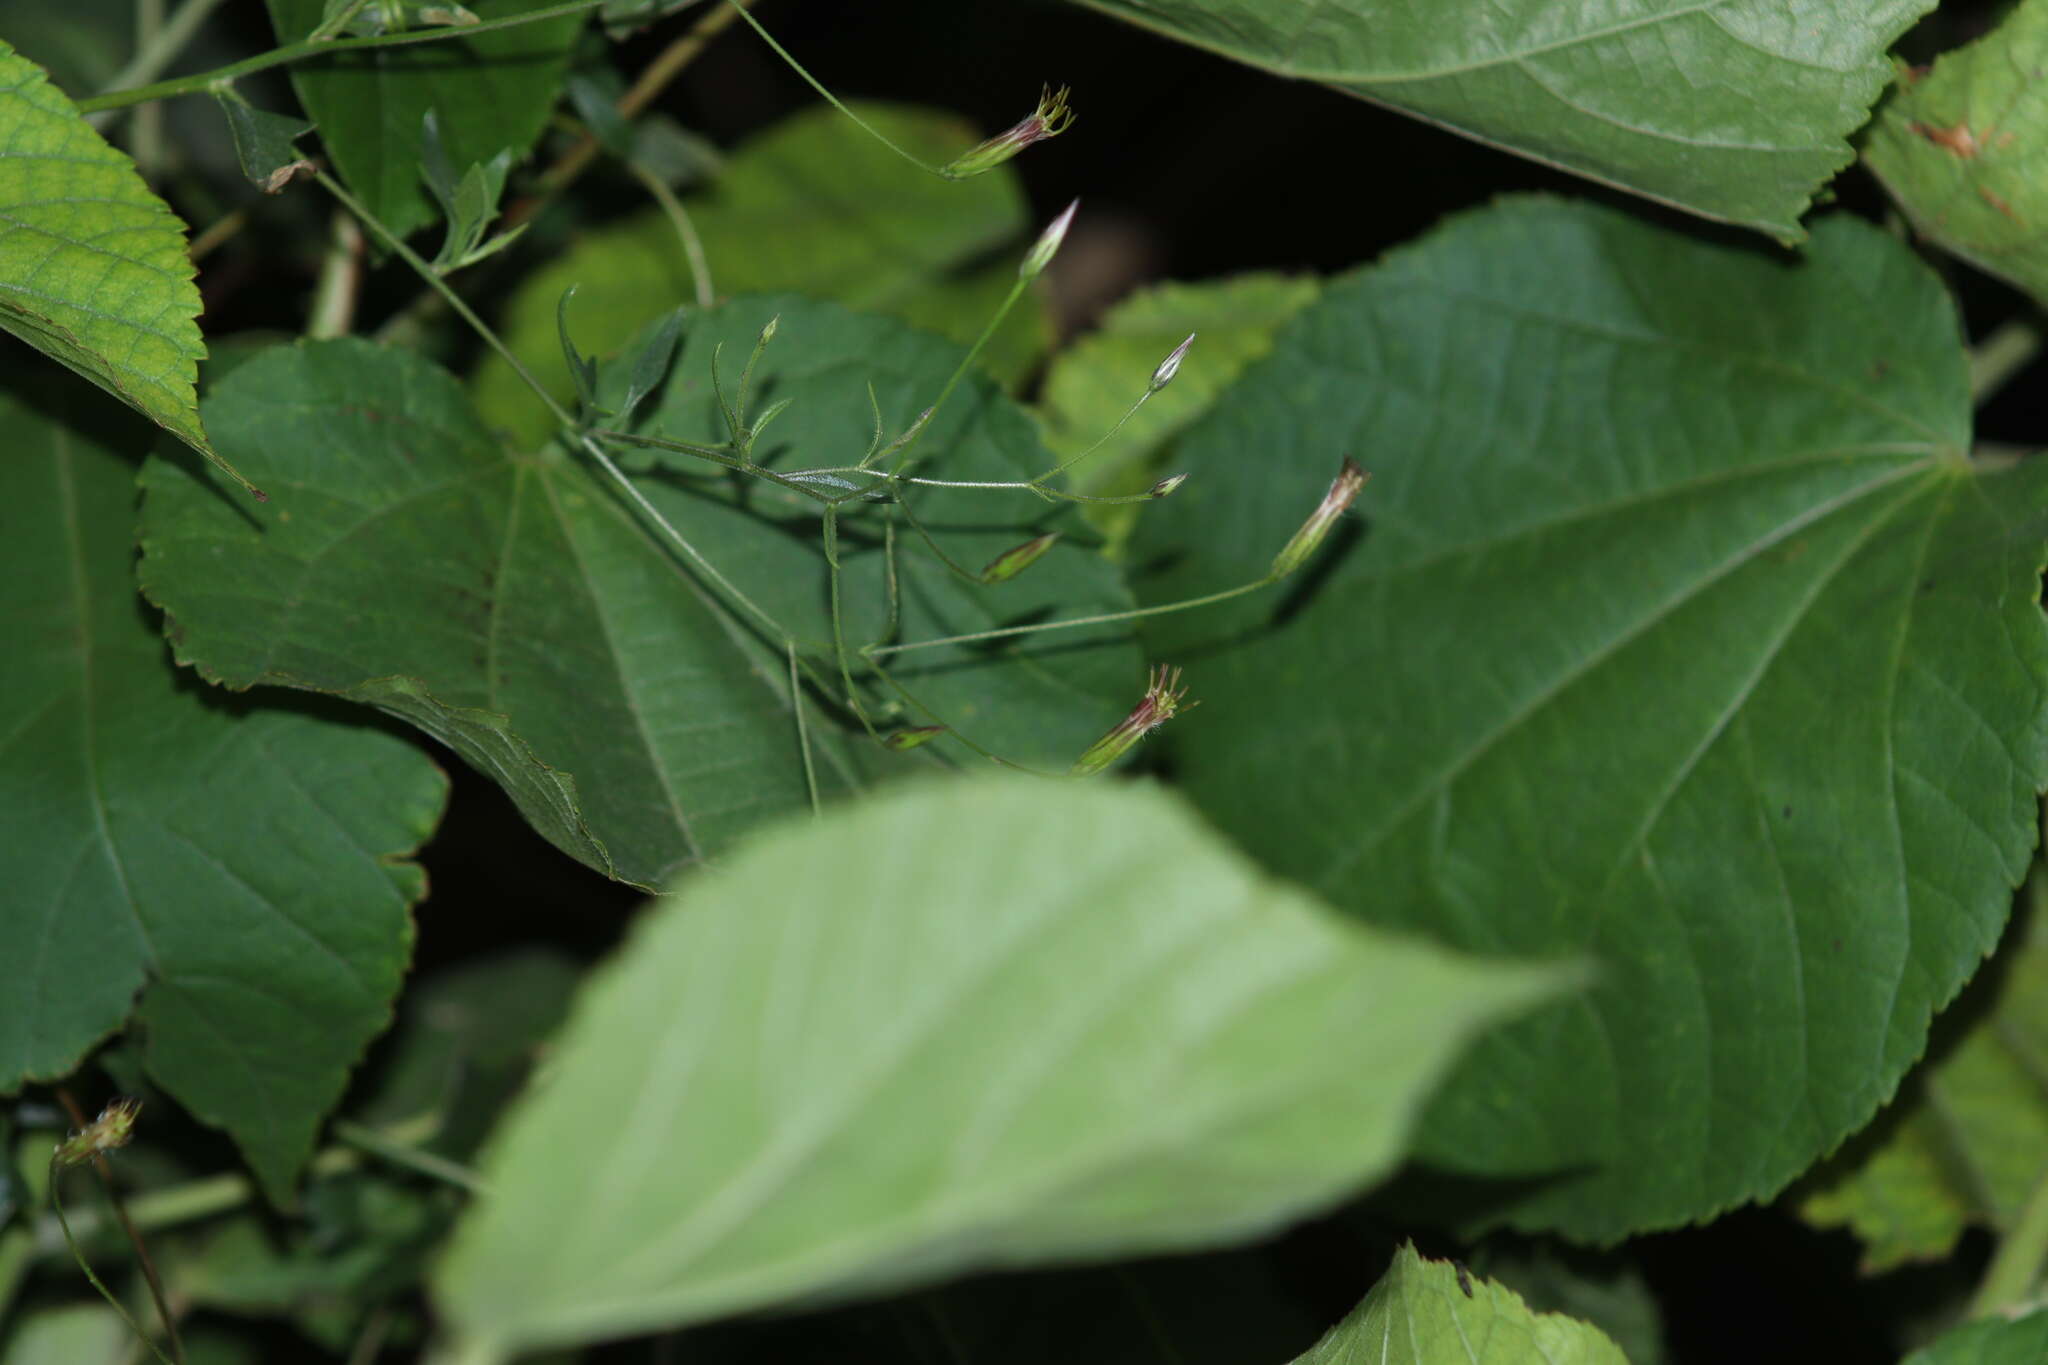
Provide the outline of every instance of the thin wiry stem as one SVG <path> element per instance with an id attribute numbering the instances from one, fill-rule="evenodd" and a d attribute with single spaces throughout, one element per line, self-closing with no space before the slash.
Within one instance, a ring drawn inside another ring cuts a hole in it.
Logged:
<path id="1" fill-rule="evenodd" d="M 303 40 L 209 71 L 129 89 L 112 91 L 77 102 L 81 113 L 91 114 L 209 90 L 214 85 L 267 69 L 333 53 L 469 38 L 491 31 L 520 26 L 599 8 L 606 0 L 570 0 L 566 3 L 472 25 L 415 30 L 351 39 Z"/>

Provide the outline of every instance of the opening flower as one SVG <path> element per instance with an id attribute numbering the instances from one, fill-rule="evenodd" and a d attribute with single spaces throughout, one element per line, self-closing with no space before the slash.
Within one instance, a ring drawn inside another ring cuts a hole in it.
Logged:
<path id="1" fill-rule="evenodd" d="M 1074 116 L 1067 102 L 1069 90 L 1064 86 L 1055 91 L 1046 86 L 1033 113 L 1002 133 L 985 141 L 940 169 L 948 179 L 962 179 L 985 173 L 1006 162 L 1028 147 L 1058 135 L 1070 125 Z"/>
<path id="2" fill-rule="evenodd" d="M 1073 776 L 1087 776 L 1099 773 L 1124 755 L 1146 734 L 1162 725 L 1180 712 L 1200 703 L 1185 703 L 1186 689 L 1181 683 L 1181 669 L 1158 665 L 1151 672 L 1147 692 L 1127 717 L 1084 751 L 1071 770 Z"/>

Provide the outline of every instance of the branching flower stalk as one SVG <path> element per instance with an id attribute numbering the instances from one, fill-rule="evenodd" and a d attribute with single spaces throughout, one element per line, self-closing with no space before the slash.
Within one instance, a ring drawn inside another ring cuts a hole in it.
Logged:
<path id="1" fill-rule="evenodd" d="M 1149 502 L 1172 494 L 1185 476 L 1162 479 L 1145 493 L 1123 498 L 1090 498 L 1051 484 L 1078 461 L 1068 460 L 1027 481 L 963 481 L 918 475 L 914 449 L 1012 307 L 1055 256 L 1079 206 L 1073 203 L 1048 226 L 1025 256 L 1015 284 L 932 404 L 891 441 L 876 403 L 876 425 L 866 451 L 855 464 L 777 471 L 753 459 L 758 438 L 790 400 L 784 399 L 757 415 L 751 409 L 755 372 L 780 323 L 773 318 L 758 335 L 731 397 L 718 371 L 722 350 L 714 347 L 711 381 L 728 440 L 712 445 L 629 431 L 605 419 L 627 420 L 635 404 L 659 383 L 672 351 L 664 347 L 649 373 L 645 356 L 637 364 L 619 413 L 597 404 L 597 363 L 580 355 L 569 334 L 566 294 L 558 312 L 564 355 L 578 390 L 580 413 L 571 415 L 452 289 L 447 280 L 323 171 L 317 181 L 439 294 L 549 408 L 568 444 L 585 455 L 742 624 L 785 658 L 787 702 L 796 721 L 813 808 L 819 800 L 802 693 L 805 681 L 845 709 L 875 742 L 893 750 L 915 748 L 944 732 L 996 764 L 1057 777 L 1004 757 L 964 734 L 893 675 L 884 660 L 910 651 L 1139 619 L 1218 602 L 1268 587 L 1304 563 L 1358 493 L 1366 477 L 1349 458 L 1327 495 L 1261 578 L 1232 589 L 1174 603 L 901 643 L 894 638 L 901 615 L 894 518 L 900 515 L 944 567 L 961 580 L 983 588 L 1016 578 L 1052 548 L 1055 537 L 1042 535 L 1015 546 L 978 570 L 961 564 L 940 545 L 906 496 L 913 487 L 1027 492 L 1046 501 Z M 778 485 L 818 504 L 827 574 L 832 657 L 824 667 L 807 657 L 796 635 L 733 582 L 654 506 L 605 450 L 609 444 L 670 451 Z M 846 637 L 839 535 L 841 515 L 867 502 L 883 505 L 887 626 L 881 637 L 854 647 Z M 1155 670 L 1143 702 L 1063 775 L 1084 776 L 1103 770 L 1134 745 L 1137 738 L 1185 707 L 1178 674 Z M 855 673 L 872 678 L 926 721 L 901 727 L 878 724 Z M 1161 361 L 1107 440 L 1142 404 L 1172 381 L 1195 339 L 1190 335 Z"/>

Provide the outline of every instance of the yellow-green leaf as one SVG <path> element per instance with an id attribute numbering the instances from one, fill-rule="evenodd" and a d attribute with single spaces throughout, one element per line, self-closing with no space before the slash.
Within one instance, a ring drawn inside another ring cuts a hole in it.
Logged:
<path id="1" fill-rule="evenodd" d="M 0 324 L 172 432 L 248 486 L 210 447 L 198 414 L 194 379 L 205 347 L 195 320 L 201 309 L 181 223 L 148 188 L 128 157 L 105 142 L 40 68 L 0 40 Z"/>

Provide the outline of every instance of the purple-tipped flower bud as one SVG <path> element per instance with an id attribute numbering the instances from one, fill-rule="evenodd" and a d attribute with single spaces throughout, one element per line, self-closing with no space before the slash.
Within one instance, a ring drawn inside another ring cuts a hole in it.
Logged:
<path id="1" fill-rule="evenodd" d="M 882 738 L 883 747 L 899 752 L 914 749 L 948 732 L 948 727 L 943 725 L 933 725 L 897 730 Z"/>
<path id="2" fill-rule="evenodd" d="M 1054 91 L 1045 86 L 1034 112 L 1006 131 L 989 139 L 941 168 L 941 173 L 951 179 L 963 179 L 984 173 L 1008 161 L 1029 146 L 1056 136 L 1071 124 L 1074 116 L 1067 103 L 1068 87 Z"/>
<path id="3" fill-rule="evenodd" d="M 1028 253 L 1019 269 L 1019 278 L 1026 280 L 1033 279 L 1047 267 L 1055 255 L 1080 205 L 1077 198 L 1043 231 Z"/>
<path id="4" fill-rule="evenodd" d="M 83 1164 L 106 1152 L 126 1145 L 132 1137 L 133 1126 L 141 1105 L 138 1099 L 118 1097 L 108 1103 L 97 1118 L 86 1127 L 70 1135 L 57 1149 L 55 1159 L 59 1166 L 73 1166 Z"/>
<path id="5" fill-rule="evenodd" d="M 1178 489 L 1189 476 L 1185 473 L 1179 473 L 1157 481 L 1149 491 L 1149 496 L 1155 500 L 1168 496 Z"/>
<path id="6" fill-rule="evenodd" d="M 1181 670 L 1159 665 L 1152 670 L 1146 695 L 1126 717 L 1085 751 L 1070 770 L 1073 776 L 1089 776 L 1100 772 L 1128 752 L 1143 736 L 1184 710 L 1200 703 L 1183 703 L 1187 690 L 1180 684 Z"/>
<path id="7" fill-rule="evenodd" d="M 1059 532 L 1045 534 L 1003 552 L 990 562 L 981 573 L 981 581 L 985 584 L 1000 583 L 1014 577 L 1042 557 L 1059 538 Z"/>
<path id="8" fill-rule="evenodd" d="M 1350 507 L 1370 476 L 1350 457 L 1346 455 L 1340 470 L 1320 504 L 1278 554 L 1273 563 L 1272 574 L 1274 578 L 1282 577 L 1299 568 L 1323 541 L 1340 515 Z"/>
<path id="9" fill-rule="evenodd" d="M 1149 392 L 1156 393 L 1172 381 L 1197 334 L 1191 333 L 1159 364 L 1152 376 L 1149 387 Z"/>

